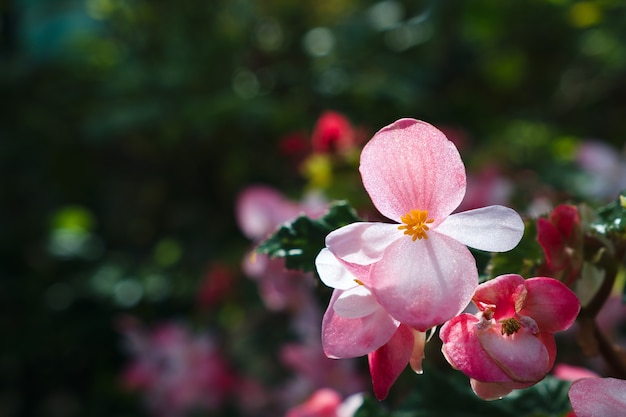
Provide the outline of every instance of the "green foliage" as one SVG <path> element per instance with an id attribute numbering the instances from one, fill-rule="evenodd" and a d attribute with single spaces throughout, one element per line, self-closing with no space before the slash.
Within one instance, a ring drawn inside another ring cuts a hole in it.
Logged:
<path id="1" fill-rule="evenodd" d="M 360 220 L 355 211 L 347 201 L 339 201 L 332 204 L 327 212 L 321 218 L 312 219 L 304 215 L 300 216 L 293 221 L 282 225 L 272 236 L 259 244 L 257 251 L 275 257 L 285 258 L 286 268 L 307 271 L 313 271 L 315 258 L 321 249 L 325 246 L 324 241 L 327 234 L 338 228 Z"/>
<path id="2" fill-rule="evenodd" d="M 476 396 L 471 389 L 468 378 L 459 372 L 453 371 L 443 372 L 426 366 L 424 374 L 415 377 L 415 382 L 409 395 L 395 411 L 387 411 L 382 404 L 369 397 L 365 401 L 354 417 L 430 417 L 434 416 L 479 417 L 491 416 L 506 417 L 558 417 L 562 416 L 571 409 L 568 396 L 570 382 L 559 380 L 550 375 L 532 387 L 522 390 L 517 390 L 500 400 L 492 401 L 485 401 Z"/>
<path id="3" fill-rule="evenodd" d="M 543 257 L 543 251 L 537 240 L 536 220 L 526 220 L 524 234 L 519 244 L 513 250 L 503 253 L 494 253 L 484 276 L 486 280 L 491 279 L 503 274 L 511 273 L 515 273 L 527 278 L 533 276 L 536 267 Z"/>
<path id="4" fill-rule="evenodd" d="M 626 233 L 626 191 L 623 191 L 616 200 L 597 210 L 597 219 L 591 224 L 591 228 L 597 232 L 604 235 L 618 234 L 622 234 Z"/>

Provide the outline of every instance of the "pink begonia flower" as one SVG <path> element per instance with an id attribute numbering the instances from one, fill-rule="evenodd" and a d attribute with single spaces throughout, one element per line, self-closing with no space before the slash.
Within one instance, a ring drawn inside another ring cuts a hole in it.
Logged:
<path id="1" fill-rule="evenodd" d="M 326 239 L 326 246 L 365 286 L 385 312 L 395 320 L 422 332 L 443 323 L 461 312 L 469 302 L 478 283 L 478 274 L 475 260 L 467 246 L 486 251 L 507 251 L 516 246 L 523 235 L 524 226 L 520 216 L 512 209 L 501 206 L 493 206 L 452 214 L 464 197 L 466 186 L 465 168 L 456 147 L 439 130 L 427 123 L 411 119 L 401 119 L 377 132 L 365 146 L 360 156 L 360 171 L 365 188 L 379 212 L 397 223 L 357 222 L 331 232 Z"/>
<path id="2" fill-rule="evenodd" d="M 425 334 L 399 322 L 386 312 L 365 285 L 361 282 L 327 249 L 323 249 L 316 259 L 316 267 L 325 284 L 335 288 L 322 322 L 322 342 L 324 353 L 331 358 L 349 358 L 367 355 L 375 395 L 379 399 L 384 399 L 388 394 L 389 390 L 408 363 L 416 373 L 422 373 L 422 362 L 426 340 Z"/>
<path id="3" fill-rule="evenodd" d="M 563 204 L 555 207 L 547 219 L 543 218 L 537 219 L 537 239 L 545 254 L 545 263 L 540 270 L 540 273 L 563 281 L 569 287 L 578 276 L 583 266 L 583 235 L 580 215 L 576 206 Z"/>
<path id="4" fill-rule="evenodd" d="M 321 115 L 316 124 L 312 136 L 312 143 L 313 151 L 321 153 L 344 152 L 349 150 L 355 146 L 355 132 L 349 120 L 343 115 L 334 111 L 326 111 Z"/>
<path id="5" fill-rule="evenodd" d="M 256 243 L 266 238 L 278 228 L 284 222 L 295 219 L 299 214 L 305 214 L 311 217 L 320 217 L 327 208 L 327 203 L 316 195 L 310 195 L 301 202 L 295 202 L 288 199 L 278 191 L 268 186 L 256 185 L 244 189 L 237 198 L 236 207 L 237 222 L 244 235 Z M 258 281 L 260 294 L 265 304 L 269 309 L 278 311 L 303 305 L 310 296 L 313 284 L 312 274 L 307 274 L 297 271 L 286 270 L 284 259 L 278 258 L 272 259 L 266 255 L 257 253 L 252 250 L 244 258 L 242 269 L 247 276 Z"/>
<path id="6" fill-rule="evenodd" d="M 159 417 L 175 417 L 184 416 L 193 410 L 217 410 L 232 392 L 236 379 L 214 342 L 207 333 L 193 334 L 184 326 L 176 323 L 164 323 L 147 332 L 135 319 L 127 318 L 121 321 L 121 330 L 126 337 L 127 348 L 133 359 L 124 371 L 122 377 L 125 386 L 129 389 L 142 391 L 146 404 L 152 415 Z"/>
<path id="7" fill-rule="evenodd" d="M 567 286 L 554 278 L 540 277 L 526 279 L 514 273 L 497 277 L 478 286 L 472 301 L 480 311 L 475 315 L 463 313 L 443 325 L 440 330 L 440 337 L 443 342 L 442 351 L 450 364 L 470 377 L 471 386 L 478 396 L 487 400 L 500 398 L 514 390 L 528 387 L 543 379 L 553 366 L 556 353 L 556 346 L 553 333 L 569 328 L 576 318 L 580 309 L 578 298 Z"/>
<path id="8" fill-rule="evenodd" d="M 611 378 L 585 378 L 574 382 L 570 388 L 569 392 L 569 396 L 572 407 L 576 417 L 623 417 L 626 413 L 626 380 Z"/>
<path id="9" fill-rule="evenodd" d="M 309 399 L 298 406 L 293 408 L 287 412 L 286 417 L 353 417 L 356 412 L 363 403 L 363 394 L 354 394 L 348 397 L 344 400 L 339 393 L 331 389 L 326 388 L 322 388 L 313 393 Z"/>

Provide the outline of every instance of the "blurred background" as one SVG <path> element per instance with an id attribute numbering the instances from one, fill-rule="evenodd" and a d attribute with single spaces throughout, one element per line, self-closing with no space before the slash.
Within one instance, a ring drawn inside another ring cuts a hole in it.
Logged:
<path id="1" fill-rule="evenodd" d="M 487 181 L 495 175 L 506 185 L 499 198 L 530 217 L 564 201 L 607 201 L 625 185 L 626 85 L 626 4 L 617 0 L 534 0 L 525 2 L 394 0 L 178 0 L 0 0 L 0 416 L 80 416 L 277 415 L 312 393 L 313 382 L 288 401 L 273 391 L 298 372 L 276 353 L 295 336 L 292 311 L 270 307 L 240 266 L 254 239 L 244 232 L 236 214 L 236 200 L 250 184 L 268 184 L 293 201 L 302 200 L 305 190 L 320 189 L 326 200 L 349 197 L 360 206 L 355 158 L 348 158 L 354 188 L 335 177 L 316 183 L 316 164 L 301 165 L 311 154 L 311 138 L 321 115 L 330 110 L 344 116 L 365 141 L 382 127 L 404 116 L 425 120 L 443 129 L 458 146 L 470 173 Z M 136 363 L 146 357 L 172 371 L 160 355 L 192 355 L 208 355 L 213 378 L 174 396 L 163 384 L 180 388 L 190 378 L 152 384 L 157 378 Z M 343 394 L 370 389 L 365 362 L 356 362 L 354 373 L 366 377 Z M 589 143 L 599 148 L 591 164 L 585 167 L 580 152 Z M 193 389 L 212 393 L 210 401 L 186 398 Z M 317 291 L 322 312 L 329 292 Z M 177 346 L 165 354 L 153 346 Z"/>

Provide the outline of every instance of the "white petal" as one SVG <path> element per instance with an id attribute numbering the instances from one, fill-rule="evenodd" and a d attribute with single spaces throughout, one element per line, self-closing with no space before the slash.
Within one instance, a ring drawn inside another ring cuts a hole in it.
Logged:
<path id="1" fill-rule="evenodd" d="M 323 283 L 332 288 L 346 290 L 354 287 L 358 285 L 355 281 L 355 277 L 344 267 L 328 248 L 323 248 L 316 258 L 315 262 L 317 271 Z"/>
<path id="2" fill-rule="evenodd" d="M 513 249 L 522 238 L 524 230 L 524 224 L 518 213 L 511 209 L 503 206 L 494 205 L 450 215 L 436 228 L 437 232 L 451 237 L 468 246 L 481 250 L 493 252 L 503 252 Z"/>
<path id="3" fill-rule="evenodd" d="M 333 308 L 338 315 L 344 318 L 361 318 L 373 313 L 377 310 L 382 308 L 371 293 L 366 287 L 360 285 L 342 293 L 335 302 Z"/>
<path id="4" fill-rule="evenodd" d="M 381 259 L 385 250 L 390 244 L 405 235 L 398 228 L 399 224 L 394 224 L 375 222 L 357 222 L 345 226 L 330 233 L 326 238 L 326 246 L 332 251 L 334 255 L 346 262 L 361 265 L 369 265 Z"/>

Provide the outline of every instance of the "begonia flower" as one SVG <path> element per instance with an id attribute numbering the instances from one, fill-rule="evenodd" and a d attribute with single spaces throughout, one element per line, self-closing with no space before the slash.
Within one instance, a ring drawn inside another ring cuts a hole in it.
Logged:
<path id="1" fill-rule="evenodd" d="M 379 399 L 384 399 L 388 394 L 389 390 L 408 363 L 417 374 L 422 372 L 422 362 L 426 340 L 425 334 L 399 322 L 386 312 L 365 285 L 358 280 L 328 249 L 323 249 L 316 259 L 316 267 L 325 284 L 335 288 L 322 322 L 322 342 L 324 353 L 331 358 L 349 358 L 367 355 L 375 395 Z"/>
<path id="2" fill-rule="evenodd" d="M 396 223 L 357 222 L 331 232 L 326 239 L 326 246 L 371 293 L 372 297 L 392 319 L 423 332 L 450 319 L 461 312 L 469 302 L 478 283 L 478 274 L 475 260 L 467 246 L 486 251 L 506 251 L 515 247 L 522 237 L 524 227 L 520 216 L 512 209 L 501 206 L 493 206 L 452 214 L 464 198 L 466 186 L 466 177 L 464 165 L 456 148 L 439 130 L 427 123 L 412 119 L 401 119 L 377 132 L 365 146 L 360 157 L 360 171 L 365 188 L 378 212 Z"/>
<path id="3" fill-rule="evenodd" d="M 583 235 L 580 215 L 576 206 L 563 204 L 556 207 L 550 214 L 548 218 L 537 218 L 537 240 L 545 253 L 545 263 L 541 269 L 541 273 L 561 280 L 567 285 L 571 285 L 578 276 L 583 266 Z"/>
<path id="4" fill-rule="evenodd" d="M 147 407 L 156 417 L 182 417 L 194 410 L 214 411 L 219 409 L 233 392 L 235 386 L 236 378 L 212 337 L 206 333 L 193 334 L 185 325 L 173 322 L 162 323 L 150 330 L 145 330 L 134 318 L 126 318 L 120 321 L 121 329 L 124 335 L 128 352 L 131 356 L 131 361 L 123 371 L 122 378 L 124 386 L 129 389 L 141 391 Z"/>
<path id="5" fill-rule="evenodd" d="M 326 202 L 315 194 L 308 195 L 300 202 L 292 201 L 273 188 L 261 185 L 254 185 L 243 190 L 239 195 L 236 202 L 236 216 L 239 227 L 245 236 L 252 240 L 255 244 L 266 238 L 279 227 L 281 223 L 295 219 L 299 214 L 304 214 L 314 218 L 322 215 L 327 207 Z M 260 294 L 267 308 L 277 311 L 293 308 L 298 308 L 307 303 L 311 297 L 313 282 L 312 275 L 286 269 L 284 259 L 278 258 L 273 259 L 266 255 L 251 250 L 244 258 L 242 268 L 245 274 L 258 282 Z"/>
<path id="6" fill-rule="evenodd" d="M 561 282 L 553 278 L 539 277 L 527 279 L 515 274 L 503 275 L 479 285 L 472 300 L 480 312 L 475 315 L 464 313 L 445 323 L 440 330 L 440 337 L 443 342 L 442 351 L 450 364 L 470 377 L 471 386 L 478 396 L 487 400 L 501 398 L 514 390 L 528 387 L 543 379 L 553 366 L 556 353 L 556 346 L 553 333 L 565 330 L 573 324 L 580 309 L 580 304 L 575 294 Z"/>
<path id="7" fill-rule="evenodd" d="M 569 392 L 569 396 L 574 412 L 577 417 L 623 417 L 626 413 L 626 380 L 611 378 L 585 378 L 574 382 L 571 386 Z"/>

